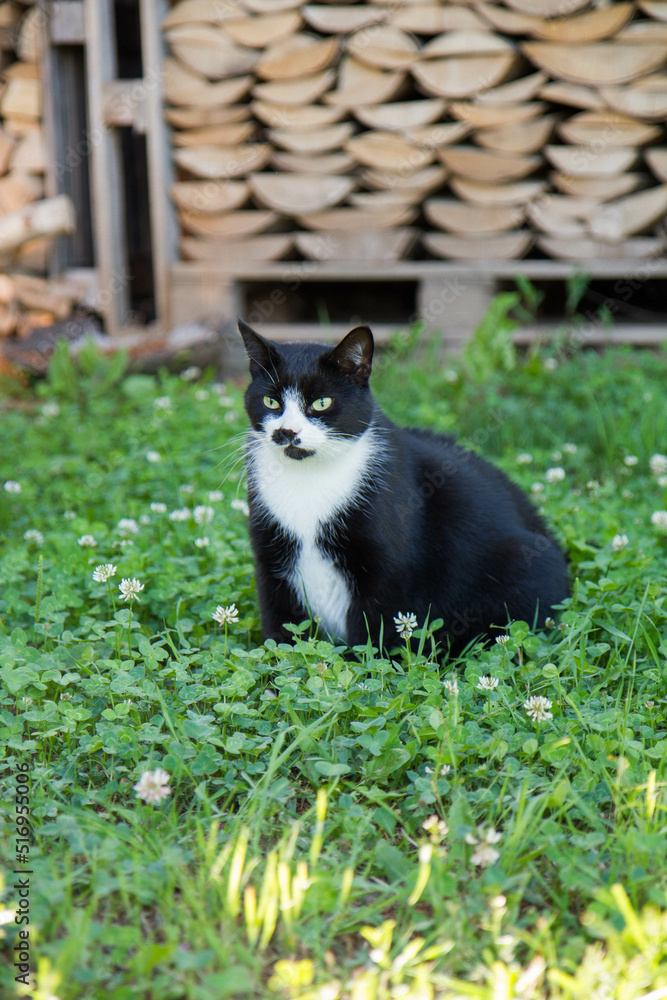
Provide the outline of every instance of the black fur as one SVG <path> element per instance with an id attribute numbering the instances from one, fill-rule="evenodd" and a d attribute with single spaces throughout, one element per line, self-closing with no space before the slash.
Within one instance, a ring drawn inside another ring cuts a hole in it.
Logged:
<path id="1" fill-rule="evenodd" d="M 444 619 L 437 639 L 455 655 L 479 635 L 487 637 L 514 618 L 539 626 L 568 592 L 566 559 L 543 521 L 522 491 L 495 467 L 447 437 L 424 430 L 398 428 L 383 414 L 368 388 L 374 342 L 367 327 L 358 328 L 333 349 L 314 343 L 273 344 L 239 323 L 250 358 L 251 381 L 244 399 L 252 426 L 258 430 L 266 413 L 261 397 L 296 386 L 306 398 L 333 396 L 334 404 L 327 413 L 317 414 L 335 434 L 356 438 L 371 424 L 378 429 L 386 450 L 369 483 L 341 515 L 322 527 L 317 542 L 345 574 L 351 586 L 352 598 L 347 620 L 347 638 L 350 645 L 365 643 L 369 633 L 376 644 L 383 628 L 386 646 L 398 642 L 393 619 L 398 612 L 414 612 L 420 625 L 426 620 Z M 294 555 L 295 543 L 267 513 L 249 476 L 250 535 L 254 551 L 264 634 L 281 642 L 291 637 L 282 625 L 309 617 L 303 603 L 281 576 Z"/>

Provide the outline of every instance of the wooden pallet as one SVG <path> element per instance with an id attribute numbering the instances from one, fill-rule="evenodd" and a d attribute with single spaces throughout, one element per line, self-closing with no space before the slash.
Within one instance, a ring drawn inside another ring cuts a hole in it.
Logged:
<path id="1" fill-rule="evenodd" d="M 347 332 L 349 325 L 335 322 L 328 327 L 313 323 L 272 322 L 272 301 L 279 301 L 289 309 L 289 297 L 304 284 L 315 282 L 336 283 L 338 292 L 346 286 L 362 283 L 380 297 L 387 283 L 406 282 L 414 285 L 415 313 L 392 324 L 374 323 L 372 314 L 366 317 L 380 343 L 411 320 L 424 319 L 428 330 L 443 332 L 446 347 L 457 351 L 469 339 L 504 282 L 511 281 L 520 273 L 532 281 L 564 282 L 574 273 L 574 266 L 562 261 L 525 260 L 453 263 L 406 261 L 382 265 L 362 264 L 349 265 L 308 261 L 287 261 L 222 271 L 214 265 L 182 262 L 172 266 L 170 285 L 170 317 L 172 323 L 186 323 L 201 315 L 220 313 L 232 317 L 241 313 L 251 322 L 255 322 L 266 335 L 275 339 L 336 338 Z M 667 313 L 664 322 L 655 324 L 617 324 L 610 330 L 594 318 L 585 321 L 578 337 L 583 344 L 627 343 L 646 346 L 663 344 L 667 339 Z M 667 283 L 667 259 L 585 262 L 580 266 L 591 278 L 629 282 L 632 290 L 645 281 L 658 279 Z M 526 344 L 562 329 L 562 323 L 555 322 L 523 329 L 516 334 L 516 343 Z M 263 286 L 261 296 L 253 304 L 251 288 L 259 283 Z M 272 286 L 272 292 L 266 293 L 266 284 Z"/>

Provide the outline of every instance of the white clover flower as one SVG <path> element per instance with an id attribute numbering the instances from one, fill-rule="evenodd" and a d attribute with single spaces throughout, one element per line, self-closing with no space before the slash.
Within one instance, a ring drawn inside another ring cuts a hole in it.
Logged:
<path id="1" fill-rule="evenodd" d="M 137 798 L 141 798 L 148 803 L 159 803 L 171 794 L 171 790 L 168 786 L 171 777 L 168 772 L 160 768 L 158 768 L 153 771 L 147 771 L 142 774 L 138 783 L 133 786 Z"/>
<path id="2" fill-rule="evenodd" d="M 197 379 L 201 376 L 202 372 L 201 368 L 195 365 L 192 365 L 185 369 L 180 373 L 180 378 L 184 381 L 193 381 Z"/>
<path id="3" fill-rule="evenodd" d="M 448 369 L 444 371 L 443 375 L 446 382 L 453 385 L 459 383 L 459 376 L 458 372 L 453 369 Z"/>
<path id="4" fill-rule="evenodd" d="M 411 637 L 414 631 L 418 626 L 417 617 L 412 613 L 403 613 L 399 612 L 393 619 L 398 634 L 401 638 L 408 639 Z"/>
<path id="5" fill-rule="evenodd" d="M 544 485 L 540 482 L 536 482 L 531 485 L 531 492 L 534 494 L 538 494 L 544 491 Z"/>
<path id="6" fill-rule="evenodd" d="M 553 617 L 547 617 L 545 620 L 545 627 L 549 629 L 552 629 L 556 627 L 556 622 Z"/>
<path id="7" fill-rule="evenodd" d="M 547 371 L 555 371 L 558 367 L 558 362 L 556 358 L 552 357 L 548 357 L 544 359 L 543 366 Z"/>
<path id="8" fill-rule="evenodd" d="M 663 530 L 667 530 L 667 510 L 660 510 L 652 513 L 651 518 L 651 523 L 655 526 Z"/>
<path id="9" fill-rule="evenodd" d="M 152 464 L 158 463 L 163 459 L 160 453 L 154 450 L 147 451 L 145 456 L 147 461 Z"/>
<path id="10" fill-rule="evenodd" d="M 565 477 L 565 470 L 561 467 L 554 467 L 548 469 L 545 474 L 545 478 L 547 483 L 551 484 L 562 481 Z"/>
<path id="11" fill-rule="evenodd" d="M 458 686 L 458 682 L 456 678 L 446 679 L 443 683 L 444 688 L 448 691 L 448 693 L 453 695 L 458 693 L 459 689 Z"/>
<path id="12" fill-rule="evenodd" d="M 586 482 L 586 486 L 590 491 L 594 491 L 598 489 L 600 485 L 598 481 L 592 479 Z"/>
<path id="13" fill-rule="evenodd" d="M 662 475 L 658 477 L 657 482 L 659 486 L 663 487 L 667 487 L 667 475 Z"/>
<path id="14" fill-rule="evenodd" d="M 238 622 L 239 618 L 239 614 L 235 604 L 233 603 L 227 607 L 218 605 L 212 617 L 218 624 L 222 625 L 234 623 Z"/>
<path id="15" fill-rule="evenodd" d="M 35 529 L 29 529 L 24 532 L 23 538 L 28 542 L 39 546 L 43 545 L 44 538 L 43 534 L 39 530 Z"/>
<path id="16" fill-rule="evenodd" d="M 210 544 L 210 539 L 206 536 L 202 536 L 204 537 L 199 537 L 194 539 L 194 544 L 199 548 L 207 548 Z"/>
<path id="17" fill-rule="evenodd" d="M 567 454 L 573 455 L 577 453 L 577 445 L 569 442 L 563 445 L 563 451 Z"/>
<path id="18" fill-rule="evenodd" d="M 122 537 L 126 537 L 137 534 L 140 530 L 138 522 L 132 518 L 123 518 L 118 521 L 117 530 Z"/>
<path id="19" fill-rule="evenodd" d="M 552 461 L 560 461 L 562 458 L 562 452 L 559 450 L 555 450 L 557 451 L 552 452 L 550 458 L 551 456 Z"/>
<path id="20" fill-rule="evenodd" d="M 612 547 L 614 551 L 621 551 L 626 548 L 629 543 L 629 540 L 627 534 L 616 534 L 612 540 Z"/>
<path id="21" fill-rule="evenodd" d="M 206 400 L 209 398 L 209 394 L 208 390 L 204 389 L 197 389 L 194 395 L 196 400 L 201 402 Z"/>
<path id="22" fill-rule="evenodd" d="M 74 520 L 77 516 L 75 511 L 71 510 L 66 510 L 63 514 L 64 519 L 69 520 Z"/>
<path id="23" fill-rule="evenodd" d="M 155 513 L 166 513 L 167 509 L 166 503 L 156 501 L 150 503 L 150 509 Z"/>
<path id="24" fill-rule="evenodd" d="M 136 578 L 124 578 L 118 586 L 124 601 L 132 601 L 136 598 L 140 602 L 139 593 L 146 587 Z"/>
<path id="25" fill-rule="evenodd" d="M 492 828 L 485 831 L 481 828 L 478 828 L 478 836 L 469 833 L 465 835 L 465 840 L 469 845 L 477 847 L 471 858 L 471 863 L 476 866 L 483 867 L 487 867 L 495 863 L 500 858 L 500 852 L 495 849 L 492 845 L 498 842 L 502 835 Z"/>
<path id="26" fill-rule="evenodd" d="M 114 565 L 109 563 L 99 565 L 95 568 L 92 575 L 95 582 L 107 582 L 116 573 L 117 567 Z"/>
<path id="27" fill-rule="evenodd" d="M 179 486 L 179 491 L 184 494 L 188 494 L 189 495 L 194 493 L 194 486 L 191 484 L 183 484 Z"/>
<path id="28" fill-rule="evenodd" d="M 649 464 L 652 474 L 657 477 L 667 473 L 667 455 L 656 453 L 649 459 Z"/>
<path id="29" fill-rule="evenodd" d="M 222 491 L 218 490 L 213 490 L 209 492 L 207 497 L 209 502 L 213 503 L 221 501 L 223 499 L 223 495 Z"/>
<path id="30" fill-rule="evenodd" d="M 451 765 L 447 764 L 444 764 L 440 769 L 440 776 L 444 777 L 448 775 L 450 773 L 451 769 Z"/>
<path id="31" fill-rule="evenodd" d="M 478 690 L 491 691 L 498 687 L 499 683 L 499 679 L 489 675 L 481 675 L 476 686 Z"/>
<path id="32" fill-rule="evenodd" d="M 4 490 L 11 494 L 18 494 L 22 492 L 22 487 L 20 483 L 12 480 L 9 480 L 4 482 Z"/>
<path id="33" fill-rule="evenodd" d="M 533 457 L 530 453 L 522 452 L 517 455 L 516 460 L 517 465 L 526 465 L 532 463 Z"/>
<path id="34" fill-rule="evenodd" d="M 496 644 L 503 645 L 507 644 L 510 640 L 510 636 L 506 635 L 500 635 L 495 637 Z"/>
<path id="35" fill-rule="evenodd" d="M 439 844 L 447 835 L 449 831 L 447 823 L 434 814 L 425 819 L 422 824 L 422 828 L 427 832 L 432 843 Z"/>
<path id="36" fill-rule="evenodd" d="M 219 395 L 219 404 L 224 407 L 228 408 L 234 405 L 234 399 L 226 395 Z"/>
<path id="37" fill-rule="evenodd" d="M 545 721 L 554 717 L 550 710 L 552 706 L 552 701 L 543 696 L 530 696 L 524 703 L 523 707 L 527 715 L 536 722 Z"/>
<path id="38" fill-rule="evenodd" d="M 246 516 L 249 516 L 249 506 L 246 500 L 236 498 L 231 501 L 231 505 L 230 505 L 232 509 L 240 512 Z"/>
<path id="39" fill-rule="evenodd" d="M 48 418 L 52 418 L 57 417 L 60 413 L 60 407 L 58 403 L 53 401 L 43 404 L 41 411 L 43 416 Z"/>
<path id="40" fill-rule="evenodd" d="M 629 467 L 633 467 L 637 465 L 639 460 L 637 456 L 633 455 L 628 455 L 623 459 L 625 466 Z"/>
<path id="41" fill-rule="evenodd" d="M 162 396 L 155 399 L 153 403 L 154 408 L 160 410 L 160 409 L 165 410 L 172 408 L 172 402 L 169 396 Z"/>
<path id="42" fill-rule="evenodd" d="M 98 543 L 94 536 L 90 534 L 85 534 L 78 538 L 78 544 L 82 547 L 96 547 Z"/>
<path id="43" fill-rule="evenodd" d="M 170 520 L 177 522 L 181 522 L 189 520 L 191 516 L 191 510 L 187 507 L 182 508 L 174 510 L 169 515 Z"/>
<path id="44" fill-rule="evenodd" d="M 146 513 L 140 515 L 139 520 L 140 524 L 145 526 L 150 524 L 151 523 L 151 519 L 148 514 L 144 514 Z"/>
<path id="45" fill-rule="evenodd" d="M 195 522 L 199 525 L 207 524 L 212 522 L 215 513 L 212 507 L 205 505 L 199 505 L 194 508 L 193 515 Z"/>
<path id="46" fill-rule="evenodd" d="M 230 409 L 224 416 L 224 421 L 228 423 L 233 423 L 237 421 L 239 416 L 237 412 Z"/>

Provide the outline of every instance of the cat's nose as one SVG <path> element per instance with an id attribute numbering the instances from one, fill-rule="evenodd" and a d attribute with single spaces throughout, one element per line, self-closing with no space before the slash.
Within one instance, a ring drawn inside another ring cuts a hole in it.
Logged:
<path id="1" fill-rule="evenodd" d="M 272 432 L 272 440 L 277 444 L 282 446 L 292 443 L 298 443 L 294 440 L 297 436 L 297 432 L 286 428 L 278 428 Z"/>

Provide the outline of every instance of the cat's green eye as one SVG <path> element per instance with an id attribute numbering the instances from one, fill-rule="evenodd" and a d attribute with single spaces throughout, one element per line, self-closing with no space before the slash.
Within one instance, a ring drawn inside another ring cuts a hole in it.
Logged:
<path id="1" fill-rule="evenodd" d="M 280 401 L 272 397 L 268 396 L 263 396 L 263 403 L 268 409 L 275 410 L 280 409 L 281 405 Z"/>
<path id="2" fill-rule="evenodd" d="M 322 397 L 315 400 L 311 403 L 311 407 L 314 411 L 321 412 L 326 410 L 330 408 L 333 401 L 331 397 Z"/>

